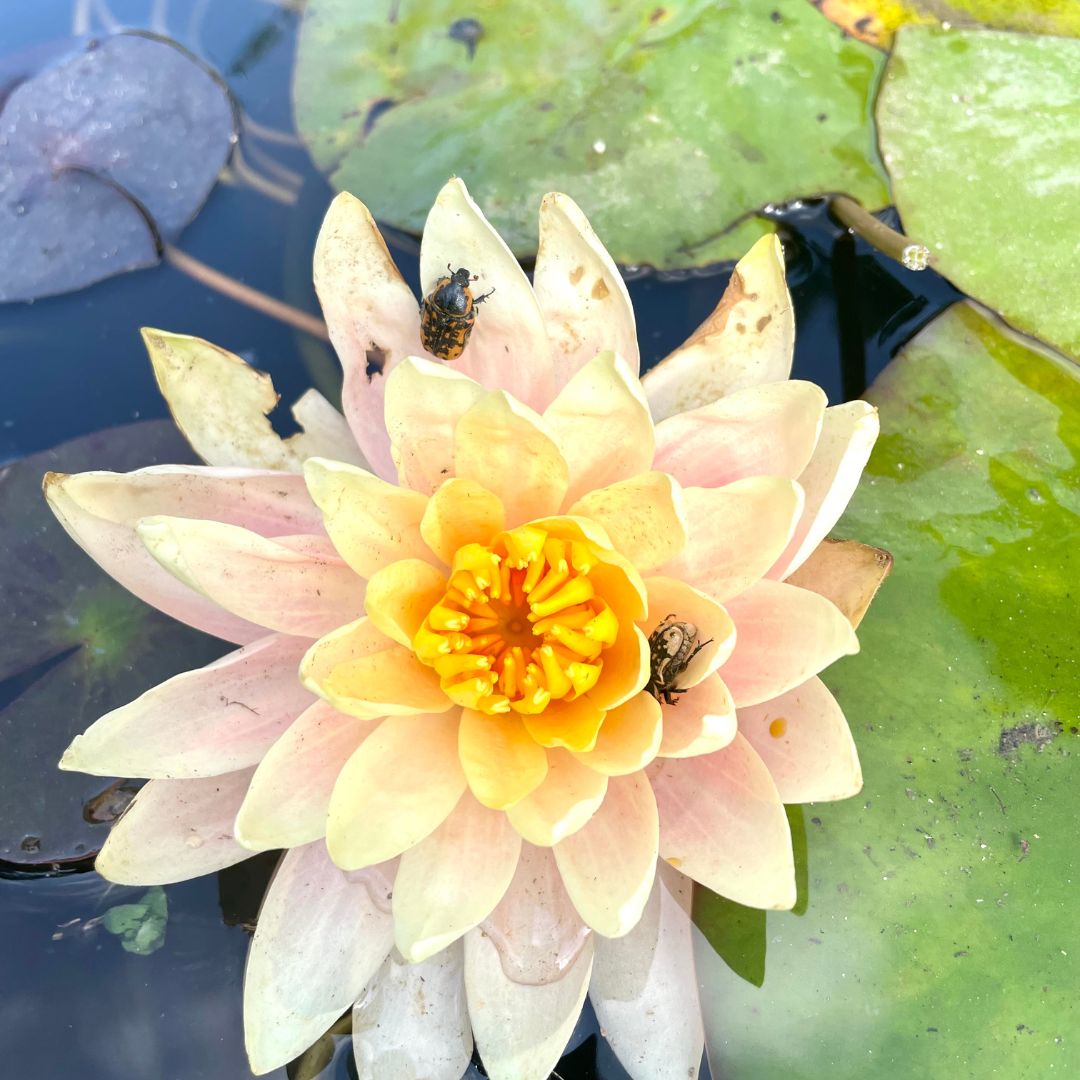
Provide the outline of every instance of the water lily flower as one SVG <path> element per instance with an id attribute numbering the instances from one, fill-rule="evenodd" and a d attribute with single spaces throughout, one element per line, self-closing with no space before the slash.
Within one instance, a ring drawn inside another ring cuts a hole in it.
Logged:
<path id="1" fill-rule="evenodd" d="M 420 276 L 429 287 L 452 262 L 493 288 L 461 360 L 446 365 L 422 351 L 418 307 L 364 205 L 346 194 L 333 201 L 317 243 L 314 278 L 344 375 L 344 417 L 311 392 L 293 410 L 304 431 L 282 440 L 266 418 L 277 400 L 268 378 L 232 355 L 197 339 L 146 331 L 153 368 L 178 424 L 207 465 L 47 477 L 46 494 L 61 523 L 100 565 L 140 598 L 240 647 L 206 668 L 178 675 L 96 722 L 68 748 L 62 768 L 149 779 L 98 855 L 98 872 L 115 883 L 160 885 L 215 871 L 264 850 L 285 849 L 263 904 L 245 976 L 245 1028 L 252 1070 L 265 1074 L 300 1054 L 350 1007 L 360 1077 L 459 1080 L 476 1045 L 492 1080 L 543 1080 L 558 1061 L 588 996 L 611 1046 L 634 1080 L 697 1076 L 704 1041 L 688 913 L 693 882 L 758 908 L 791 908 L 797 893 L 785 802 L 846 798 L 862 785 L 857 756 L 845 719 L 817 673 L 857 647 L 853 627 L 881 578 L 882 562 L 869 548 L 825 540 L 855 488 L 877 432 L 876 412 L 862 401 L 828 408 L 821 389 L 789 377 L 794 326 L 778 241 L 765 237 L 745 256 L 713 316 L 643 380 L 630 301 L 619 273 L 577 206 L 562 194 L 543 199 L 536 270 L 531 283 L 457 179 L 440 192 L 423 235 Z"/>

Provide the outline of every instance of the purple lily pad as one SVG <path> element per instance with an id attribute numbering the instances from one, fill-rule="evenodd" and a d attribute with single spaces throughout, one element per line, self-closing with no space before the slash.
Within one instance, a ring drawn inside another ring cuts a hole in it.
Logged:
<path id="1" fill-rule="evenodd" d="M 201 208 L 237 140 L 235 112 L 226 86 L 214 72 L 172 41 L 143 33 L 128 32 L 82 42 L 79 48 L 15 85 L 0 108 L 0 302 L 35 299 L 81 288 L 118 273 L 155 265 L 165 242 L 172 241 Z"/>
<path id="2" fill-rule="evenodd" d="M 229 646 L 178 623 L 140 601 L 116 584 L 77 548 L 51 514 L 40 492 L 45 471 L 78 471 L 90 468 L 126 470 L 158 463 L 192 461 L 192 453 L 170 421 L 154 421 L 105 430 L 27 458 L 0 471 L 0 626 L 0 758 L 0 862 L 41 866 L 87 857 L 102 846 L 110 822 L 123 807 L 134 788 L 105 778 L 58 771 L 57 761 L 68 743 L 100 715 L 133 699 L 150 687 L 180 671 L 198 667 L 225 653 Z"/>

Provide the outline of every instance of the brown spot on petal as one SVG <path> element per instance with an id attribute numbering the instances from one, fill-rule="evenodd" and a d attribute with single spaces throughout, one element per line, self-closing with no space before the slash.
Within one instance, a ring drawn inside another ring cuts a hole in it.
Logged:
<path id="1" fill-rule="evenodd" d="M 592 299 L 601 300 L 609 296 L 610 290 L 602 278 L 598 278 L 594 284 L 591 291 Z"/>
<path id="2" fill-rule="evenodd" d="M 580 265 L 570 272 L 569 279 L 570 283 L 576 285 L 582 278 L 585 272 L 585 266 Z"/>
<path id="3" fill-rule="evenodd" d="M 768 731 L 770 735 L 775 738 L 780 738 L 786 733 L 787 725 L 786 719 L 782 717 L 778 717 L 770 722 Z"/>
<path id="4" fill-rule="evenodd" d="M 761 333 L 772 320 L 772 315 L 764 315 L 756 322 L 756 329 L 758 333 Z"/>
<path id="5" fill-rule="evenodd" d="M 739 322 L 741 323 L 737 323 L 735 329 L 740 334 L 746 334 L 746 324 Z"/>

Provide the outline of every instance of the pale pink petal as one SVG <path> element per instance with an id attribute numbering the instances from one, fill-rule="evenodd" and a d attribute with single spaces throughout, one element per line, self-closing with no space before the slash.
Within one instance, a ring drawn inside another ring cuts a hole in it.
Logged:
<path id="1" fill-rule="evenodd" d="M 270 376 L 250 366 L 241 358 L 202 339 L 146 328 L 142 332 L 160 390 L 181 432 L 201 458 L 212 466 L 258 467 L 299 473 L 305 457 L 345 450 L 345 460 L 362 461 L 362 456 L 351 438 L 343 445 L 334 417 L 345 427 L 343 418 L 316 391 L 309 391 L 292 412 L 301 426 L 312 420 L 312 428 L 284 439 L 276 433 L 267 417 L 280 401 Z"/>
<path id="2" fill-rule="evenodd" d="M 178 579 L 232 613 L 266 628 L 298 636 L 315 637 L 355 618 L 362 609 L 364 585 L 361 579 L 343 562 L 324 537 L 279 537 L 271 540 L 240 527 L 224 523 L 171 517 L 157 516 L 141 519 L 136 533 L 154 558 Z"/>
<path id="3" fill-rule="evenodd" d="M 321 841 L 291 850 L 283 858 L 264 898 L 249 953 L 244 985 L 245 1040 L 253 1073 L 264 1074 L 280 1067 L 304 1051 L 354 1002 L 393 947 L 393 929 L 384 877 L 376 871 L 347 875 L 331 862 Z"/>
<path id="4" fill-rule="evenodd" d="M 799 685 L 841 657 L 858 652 L 858 642 L 850 623 L 830 601 L 811 591 L 764 579 L 725 605 L 735 624 L 737 637 L 734 651 L 720 672 L 738 707 L 753 705 L 777 696 Z"/>
<path id="5" fill-rule="evenodd" d="M 548 193 L 541 202 L 539 218 L 540 232 L 533 281 L 536 297 L 543 312 L 553 355 L 556 387 L 561 387 L 598 354 L 610 348 L 623 357 L 635 378 L 639 367 L 639 352 L 632 304 L 621 274 L 579 207 L 566 194 Z"/>
<path id="6" fill-rule="evenodd" d="M 465 790 L 466 782 L 457 755 L 458 713 L 389 717 L 356 750 L 340 772 L 330 801 L 326 841 L 334 862 L 346 869 L 358 869 L 395 857 L 427 837 L 447 818 Z"/>
<path id="7" fill-rule="evenodd" d="M 445 571 L 437 569 L 428 562 L 418 559 L 404 559 L 385 566 L 369 579 L 365 596 L 365 609 L 369 617 L 382 632 L 404 646 L 411 649 L 413 639 L 431 610 L 445 594 L 448 582 Z"/>
<path id="8" fill-rule="evenodd" d="M 93 472 L 71 475 L 48 473 L 43 486 L 52 511 L 71 537 L 107 572 L 130 592 L 168 614 L 210 634 L 243 644 L 265 636 L 265 629 L 225 611 L 177 579 L 157 563 L 134 532 L 139 519 L 156 514 L 219 520 L 248 528 L 266 537 L 321 531 L 321 517 L 309 499 L 300 477 L 289 474 L 249 470 L 162 466 L 127 474 Z"/>
<path id="9" fill-rule="evenodd" d="M 379 720 L 365 720 L 341 713 L 325 702 L 318 701 L 305 710 L 268 751 L 256 769 L 234 826 L 237 841 L 254 851 L 293 847 L 322 838 L 325 834 L 331 794 L 342 768 L 362 742 L 378 726 Z"/>
<path id="10" fill-rule="evenodd" d="M 856 748 L 850 730 L 839 705 L 820 679 L 816 677 L 778 697 L 738 711 L 738 730 L 753 746 L 768 768 L 784 803 L 797 803 L 840 800 L 856 794 L 862 788 L 862 775 Z"/>
<path id="11" fill-rule="evenodd" d="M 451 478 L 443 483 L 429 499 L 419 529 L 424 541 L 439 560 L 449 566 L 459 548 L 471 543 L 489 545 L 494 536 L 505 528 L 505 511 L 499 498 L 480 484 L 470 480 Z"/>
<path id="12" fill-rule="evenodd" d="M 807 465 L 818 441 L 827 400 L 823 391 L 813 383 L 794 380 L 748 387 L 697 409 L 672 416 L 656 425 L 656 455 L 653 467 L 672 474 L 683 486 L 719 487 L 750 476 L 779 476 L 796 479 Z"/>
<path id="13" fill-rule="evenodd" d="M 805 506 L 791 540 L 767 575 L 782 581 L 805 561 L 836 524 L 855 491 L 880 429 L 876 407 L 858 400 L 826 409 L 821 435 L 811 460 L 798 479 L 806 494 Z"/>
<path id="14" fill-rule="evenodd" d="M 592 490 L 649 471 L 653 457 L 654 439 L 652 421 L 640 382 L 618 353 L 607 351 L 593 358 L 565 384 L 543 416 L 554 432 L 569 468 L 569 487 L 566 498 L 570 503 Z"/>
<path id="15" fill-rule="evenodd" d="M 715 310 L 684 344 L 642 378 L 654 418 L 661 419 L 705 405 L 745 387 L 786 380 L 791 372 L 794 342 L 794 315 L 786 283 L 783 251 L 775 235 L 761 238 L 737 264 L 728 287 Z"/>
<path id="16" fill-rule="evenodd" d="M 783 804 L 767 768 L 747 741 L 738 733 L 729 746 L 714 753 L 685 759 L 658 758 L 648 769 L 660 813 L 660 852 L 663 858 L 683 873 L 716 892 L 739 903 L 761 908 L 790 909 L 797 898 L 790 831 Z"/>
<path id="17" fill-rule="evenodd" d="M 473 1042 L 466 1004 L 462 946 L 456 943 L 422 963 L 401 964 L 392 955 L 375 975 L 354 1008 L 352 1019 L 352 1042 L 358 1080 L 460 1080 L 470 1064 Z"/>
<path id="18" fill-rule="evenodd" d="M 312 498 L 321 510 L 326 529 L 337 551 L 359 576 L 369 578 L 386 565 L 405 558 L 431 558 L 420 534 L 420 523 L 428 500 L 418 493 L 383 480 L 362 469 L 323 459 L 309 459 L 304 466 L 305 479 Z"/>
<path id="19" fill-rule="evenodd" d="M 714 752 L 730 744 L 737 730 L 735 706 L 730 692 L 719 675 L 714 673 L 675 698 L 674 703 L 662 705 L 663 717 L 663 733 L 659 754 L 666 757 L 690 757 Z"/>
<path id="20" fill-rule="evenodd" d="M 577 761 L 576 757 L 567 750 L 556 748 L 547 750 L 548 770 L 543 782 L 530 793 L 507 810 L 509 821 L 521 836 L 534 845 L 549 847 L 583 827 L 602 804 L 608 785 L 608 777 Z"/>
<path id="21" fill-rule="evenodd" d="M 344 372 L 343 407 L 352 431 L 372 470 L 386 480 L 395 477 L 383 415 L 383 399 L 388 375 L 404 356 L 421 354 L 418 301 L 401 276 L 367 208 L 350 194 L 340 193 L 333 201 L 321 227 L 314 254 L 314 282 L 334 348 L 337 352 Z"/>
<path id="22" fill-rule="evenodd" d="M 791 536 L 803 507 L 803 493 L 797 482 L 783 477 L 750 477 L 720 488 L 683 488 L 688 537 L 682 552 L 661 568 L 661 573 L 687 582 L 721 603 L 738 594 L 763 577 Z"/>
<path id="23" fill-rule="evenodd" d="M 658 853 L 658 818 L 656 802 L 649 782 L 643 771 L 625 776 L 611 777 L 603 803 L 584 827 L 557 843 L 553 850 L 565 888 L 584 922 L 598 933 L 610 938 L 622 936 L 637 924 L 652 889 Z"/>
<path id="24" fill-rule="evenodd" d="M 478 383 L 447 366 L 424 359 L 411 357 L 401 364 L 386 382 L 385 422 L 391 443 L 391 452 L 399 483 L 424 495 L 430 495 L 449 478 L 455 475 L 455 433 L 459 419 L 486 394 Z"/>
<path id="25" fill-rule="evenodd" d="M 884 580 L 891 570 L 893 561 L 890 552 L 855 541 L 824 539 L 801 566 L 787 577 L 787 582 L 825 596 L 838 607 L 856 629 Z"/>
<path id="26" fill-rule="evenodd" d="M 457 425 L 454 444 L 454 470 L 456 475 L 483 485 L 500 499 L 504 508 L 508 527 L 556 513 L 566 497 L 569 469 L 557 445 L 554 434 L 538 414 L 500 390 L 488 394 L 462 415 Z"/>
<path id="27" fill-rule="evenodd" d="M 251 853 L 234 840 L 232 825 L 254 770 L 247 769 L 219 776 L 197 779 L 149 780 L 113 827 L 98 856 L 94 868 L 105 879 L 123 885 L 158 885 L 187 880 L 225 868 L 250 857 Z"/>
<path id="28" fill-rule="evenodd" d="M 578 760 L 590 768 L 609 776 L 624 775 L 644 768 L 656 755 L 660 747 L 663 728 L 663 716 L 659 702 L 649 692 L 641 692 L 622 705 L 607 712 L 593 750 L 574 753 Z"/>
<path id="29" fill-rule="evenodd" d="M 632 1080 L 696 1080 L 702 1057 L 704 1033 L 693 951 L 690 911 L 692 882 L 660 861 L 653 888 L 640 922 L 626 936 L 612 941 L 598 936 L 589 995 L 603 1034 Z"/>
<path id="30" fill-rule="evenodd" d="M 730 657 L 735 645 L 735 627 L 725 608 L 690 585 L 670 577 L 657 576 L 645 578 L 648 600 L 648 612 L 638 625 L 648 637 L 672 614 L 676 621 L 691 624 L 697 631 L 697 642 L 694 648 L 694 657 L 676 681 L 677 688 L 686 689 L 695 686 L 711 674 Z"/>
<path id="31" fill-rule="evenodd" d="M 488 918 L 481 923 L 478 931 L 489 939 L 495 947 L 507 977 L 517 983 L 525 985 L 542 985 L 558 981 L 580 955 L 591 933 L 581 920 L 566 892 L 551 850 L 523 843 L 515 876 L 503 899 Z"/>
<path id="32" fill-rule="evenodd" d="M 434 832 L 402 855 L 395 883 L 393 902 L 396 943 L 401 954 L 410 962 L 420 962 L 438 953 L 488 916 L 503 897 L 515 873 L 521 849 L 521 839 L 503 813 L 483 807 L 469 792 L 465 792 L 450 815 Z"/>
<path id="33" fill-rule="evenodd" d="M 276 634 L 261 639 L 202 668 L 179 674 L 151 689 L 132 702 L 105 715 L 71 743 L 60 762 L 61 768 L 105 776 L 130 776 L 171 779 L 218 775 L 256 764 L 283 731 L 314 699 L 297 677 L 297 665 L 311 641 Z"/>
<path id="34" fill-rule="evenodd" d="M 589 518 L 602 526 L 609 536 L 614 547 L 642 572 L 651 570 L 679 556 L 687 542 L 687 525 L 681 488 L 670 476 L 661 472 L 647 472 L 587 493 L 569 508 L 569 515 Z"/>
<path id="35" fill-rule="evenodd" d="M 490 390 L 502 388 L 533 409 L 544 409 L 554 394 L 552 363 L 543 317 L 531 286 L 514 255 L 490 225 L 460 179 L 452 178 L 441 190 L 427 218 L 421 241 L 420 276 L 425 296 L 448 271 L 448 266 L 466 268 L 479 279 L 473 283 L 474 296 L 495 290 L 477 309 L 477 318 L 465 352 L 452 364 Z"/>
<path id="36" fill-rule="evenodd" d="M 587 992 L 593 959 L 593 941 L 591 936 L 568 968 L 557 981 L 540 985 L 524 985 L 509 978 L 503 967 L 495 944 L 477 929 L 465 936 L 465 978 L 469 1015 L 478 1049 L 489 1080 L 546 1080 L 559 1060 L 576 1025 Z"/>

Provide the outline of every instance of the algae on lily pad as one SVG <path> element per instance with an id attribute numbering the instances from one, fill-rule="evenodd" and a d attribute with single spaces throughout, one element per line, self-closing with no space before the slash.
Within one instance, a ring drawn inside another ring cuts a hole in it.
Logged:
<path id="1" fill-rule="evenodd" d="M 161 463 L 193 461 L 191 452 L 171 421 L 152 421 L 95 433 L 22 460 L 0 471 L 0 624 L 0 742 L 0 861 L 37 865 L 89 856 L 101 846 L 114 811 L 109 811 L 100 796 L 110 790 L 110 780 L 56 769 L 58 760 L 71 739 L 101 715 L 178 672 L 203 665 L 226 652 L 229 646 L 178 623 L 127 593 L 75 547 L 49 509 L 41 493 L 42 476 L 47 470 L 68 471 L 103 468 L 121 471 Z"/>
<path id="2" fill-rule="evenodd" d="M 983 30 L 959 31 L 912 26 L 899 32 L 878 99 L 877 114 L 882 149 L 906 232 L 929 246 L 939 271 L 970 296 L 995 309 L 1018 328 L 1075 357 L 1080 357 L 1080 243 L 1080 171 L 1080 40 Z"/>
<path id="3" fill-rule="evenodd" d="M 523 0 L 480 0 L 466 8 L 447 0 L 387 4 L 364 0 L 309 0 L 305 8 L 294 85 L 297 124 L 314 160 L 337 188 L 358 194 L 381 221 L 418 234 L 437 191 L 451 174 L 467 175 L 473 195 L 517 255 L 529 257 L 536 251 L 535 209 L 543 193 L 559 189 L 577 199 L 617 262 L 681 268 L 739 256 L 766 225 L 751 218 L 763 204 L 842 189 L 875 209 L 889 202 L 870 123 L 870 102 L 883 59 L 877 51 L 845 35 L 801 0 L 610 4 L 606 0 L 537 4 Z"/>
<path id="4" fill-rule="evenodd" d="M 808 881 L 806 914 L 768 913 L 765 931 L 740 943 L 735 972 L 703 943 L 698 956 L 714 1072 L 732 1080 L 862 1080 L 869 1076 L 954 1080 L 960 1076 L 1039 1080 L 1080 1071 L 1077 994 L 1080 964 L 1074 929 L 1080 850 L 1076 843 L 1080 665 L 1075 634 L 1080 578 L 1080 372 L 1070 362 L 1005 329 L 998 321 L 966 304 L 951 308 L 910 343 L 866 395 L 881 409 L 882 433 L 861 485 L 837 532 L 890 548 L 895 567 L 859 629 L 862 651 L 823 674 L 851 721 L 865 776 L 863 793 L 842 803 L 806 805 Z M 744 950 L 763 949 L 764 985 L 756 988 Z"/>

